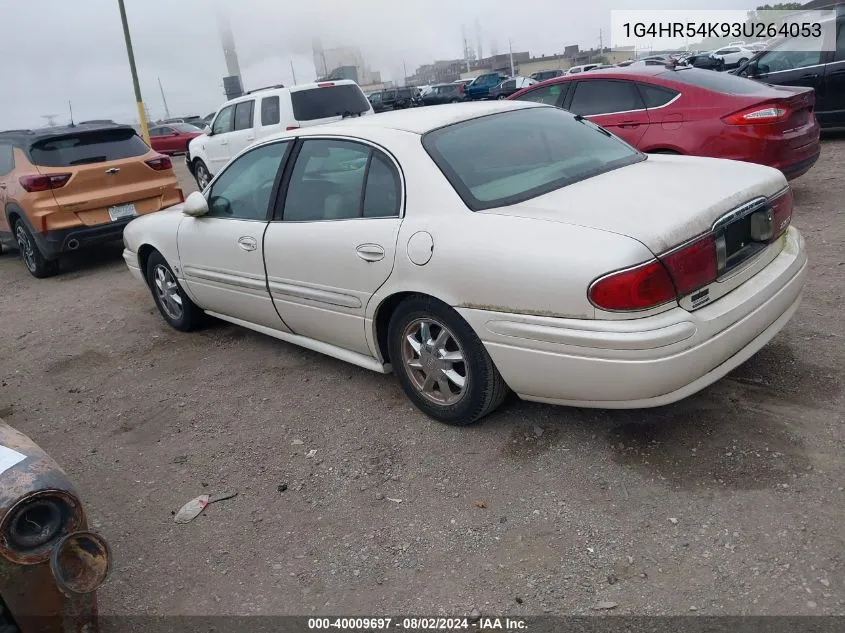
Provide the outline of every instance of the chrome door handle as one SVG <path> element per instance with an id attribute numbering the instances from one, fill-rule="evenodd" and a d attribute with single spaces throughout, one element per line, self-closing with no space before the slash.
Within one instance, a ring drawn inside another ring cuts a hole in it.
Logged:
<path id="1" fill-rule="evenodd" d="M 385 254 L 384 248 L 376 244 L 362 244 L 357 247 L 356 252 L 359 257 L 364 260 L 370 262 L 375 262 L 384 258 Z"/>
<path id="2" fill-rule="evenodd" d="M 250 236 L 244 236 L 238 239 L 238 244 L 243 250 L 248 251 L 253 251 L 257 249 L 257 240 Z"/>
<path id="3" fill-rule="evenodd" d="M 249 142 L 250 141 L 254 141 L 255 139 L 255 137 L 253 136 L 249 136 L 245 139 Z"/>
<path id="4" fill-rule="evenodd" d="M 220 141 L 220 145 L 224 146 L 227 145 L 228 145 L 228 141 L 222 140 L 224 141 Z"/>

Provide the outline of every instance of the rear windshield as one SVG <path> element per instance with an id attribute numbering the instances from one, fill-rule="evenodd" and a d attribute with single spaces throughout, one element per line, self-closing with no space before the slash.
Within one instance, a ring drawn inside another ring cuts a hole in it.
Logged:
<path id="1" fill-rule="evenodd" d="M 725 73 L 693 68 L 686 68 L 668 71 L 659 75 L 667 79 L 674 80 L 708 90 L 726 94 L 750 95 L 766 91 L 765 85 L 752 80 Z"/>
<path id="2" fill-rule="evenodd" d="M 141 138 L 131 129 L 116 129 L 85 132 L 48 139 L 34 143 L 29 152 L 33 164 L 49 167 L 58 167 L 110 161 L 139 156 L 148 152 L 149 148 Z"/>
<path id="3" fill-rule="evenodd" d="M 429 132 L 423 138 L 423 145 L 466 204 L 474 211 L 514 204 L 605 172 L 643 160 L 644 155 L 587 120 L 554 107 L 537 107 L 487 116 L 455 124 Z"/>
<path id="4" fill-rule="evenodd" d="M 292 106 L 295 119 L 299 121 L 307 121 L 345 115 L 357 115 L 369 110 L 369 103 L 357 85 L 349 84 L 338 85 L 291 92 Z"/>
<path id="5" fill-rule="evenodd" d="M 181 132 L 188 133 L 192 133 L 201 132 L 200 128 L 192 124 L 188 123 L 177 123 L 169 126 Z M 201 124 L 198 120 L 196 124 Z"/>

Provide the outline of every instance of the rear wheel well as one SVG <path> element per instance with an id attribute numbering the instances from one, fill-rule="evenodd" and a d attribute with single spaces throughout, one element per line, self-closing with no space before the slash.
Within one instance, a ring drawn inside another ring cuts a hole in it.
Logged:
<path id="1" fill-rule="evenodd" d="M 682 154 L 676 150 L 668 148 L 653 148 L 653 149 L 646 150 L 645 154 L 646 153 L 653 154 L 676 155 Z"/>
<path id="2" fill-rule="evenodd" d="M 380 355 L 385 363 L 390 363 L 388 340 L 388 327 L 392 316 L 398 306 L 407 298 L 413 296 L 429 296 L 422 293 L 410 292 L 399 292 L 385 298 L 379 306 L 376 312 L 374 321 L 376 341 Z"/>

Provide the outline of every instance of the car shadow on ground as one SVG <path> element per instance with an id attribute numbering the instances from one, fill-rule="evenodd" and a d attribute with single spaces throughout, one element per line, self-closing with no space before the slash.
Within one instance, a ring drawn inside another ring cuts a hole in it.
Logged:
<path id="1" fill-rule="evenodd" d="M 60 272 L 57 280 L 68 280 L 109 267 L 122 260 L 123 245 L 119 241 L 99 246 L 95 249 L 74 252 L 63 255 L 60 260 Z"/>
<path id="2" fill-rule="evenodd" d="M 841 369 L 816 366 L 799 360 L 786 342 L 774 342 L 714 385 L 678 403 L 651 409 L 621 410 L 568 408 L 524 402 L 512 394 L 500 409 L 475 427 L 477 433 L 499 432 L 505 439 L 501 449 L 502 458 L 532 462 L 549 451 L 564 457 L 568 451 L 595 451 L 597 462 L 610 461 L 645 478 L 683 489 L 747 490 L 790 486 L 794 479 L 811 470 L 811 460 L 801 435 L 803 412 L 809 406 L 831 406 L 841 395 L 845 378 Z"/>

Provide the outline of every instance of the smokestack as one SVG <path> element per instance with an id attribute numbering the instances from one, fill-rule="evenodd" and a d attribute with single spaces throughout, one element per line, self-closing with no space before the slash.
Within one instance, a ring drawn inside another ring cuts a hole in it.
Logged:
<path id="1" fill-rule="evenodd" d="M 240 70 L 233 35 L 228 21 L 222 13 L 218 13 L 219 31 L 228 73 L 229 76 L 236 76 L 240 77 Z"/>
<path id="2" fill-rule="evenodd" d="M 475 27 L 477 43 L 477 59 L 480 60 L 483 58 L 482 37 L 482 33 L 480 23 L 478 18 L 476 17 L 475 23 Z"/>

